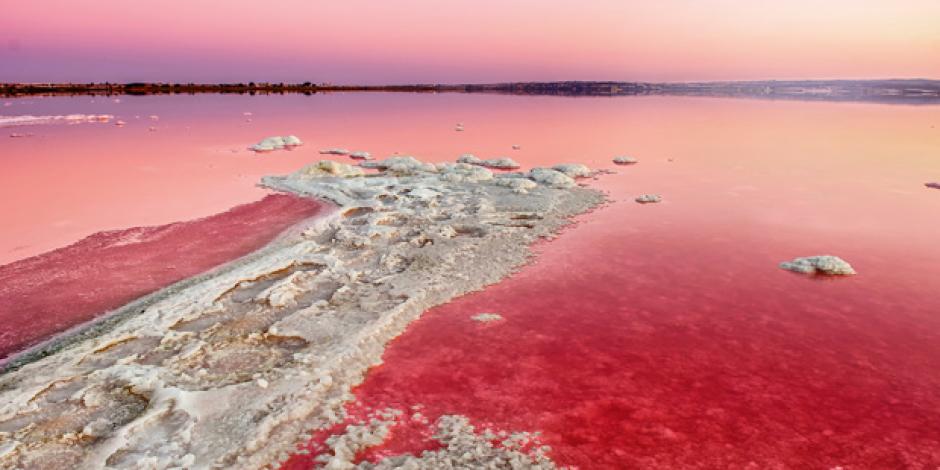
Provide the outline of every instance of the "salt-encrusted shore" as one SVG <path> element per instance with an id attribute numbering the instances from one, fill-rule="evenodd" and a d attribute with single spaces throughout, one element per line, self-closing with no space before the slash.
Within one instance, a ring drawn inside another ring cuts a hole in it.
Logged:
<path id="1" fill-rule="evenodd" d="M 361 382 L 368 368 L 379 363 L 385 344 L 428 308 L 500 280 L 529 259 L 531 242 L 552 235 L 573 217 L 603 201 L 602 193 L 572 184 L 569 175 L 546 168 L 528 173 L 494 173 L 482 167 L 462 164 L 429 164 L 400 156 L 375 165 L 379 172 L 365 175 L 361 168 L 333 162 L 319 162 L 287 176 L 265 178 L 263 184 L 270 188 L 333 201 L 341 209 L 312 228 L 291 235 L 222 271 L 164 295 L 109 331 L 0 377 L 0 468 L 259 468 L 281 460 L 310 430 L 323 429 L 342 420 L 351 387 Z"/>

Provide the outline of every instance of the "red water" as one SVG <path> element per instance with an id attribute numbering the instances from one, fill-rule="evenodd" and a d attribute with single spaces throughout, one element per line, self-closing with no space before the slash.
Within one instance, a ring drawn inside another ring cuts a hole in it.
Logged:
<path id="1" fill-rule="evenodd" d="M 259 249 L 288 227 L 323 211 L 325 206 L 315 200 L 285 195 L 270 195 L 259 201 L 239 206 L 220 214 L 196 220 L 159 226 L 142 227 L 97 233 L 69 246 L 0 267 L 0 350 L 0 359 L 78 324 L 88 321 L 141 296 Z"/>
<path id="2" fill-rule="evenodd" d="M 361 421 L 369 410 L 419 407 L 431 423 L 443 414 L 464 414 L 480 427 L 540 432 L 556 463 L 581 468 L 937 468 L 940 464 L 940 224 L 940 197 L 922 184 L 940 172 L 940 139 L 937 110 L 849 105 L 707 101 L 666 104 L 627 130 L 642 149 L 639 163 L 591 184 L 609 193 L 612 203 L 582 217 L 558 239 L 538 246 L 538 260 L 508 280 L 429 311 L 386 349 L 383 365 L 372 370 L 358 389 L 350 422 Z M 810 278 L 777 269 L 778 262 L 798 256 L 829 253 L 848 259 L 861 274 L 848 278 Z M 429 426 L 404 419 L 384 445 L 364 451 L 359 458 L 369 459 L 434 448 Z M 327 435 L 343 430 L 341 426 L 318 435 L 283 467 L 292 470 L 312 467 Z M 499 312 L 506 321 L 483 325 L 469 319 L 480 312 Z M 663 204 L 637 205 L 631 197 L 648 192 L 663 194 Z M 584 153 L 598 154 L 594 137 L 586 136 Z M 598 111 L 595 126 L 605 128 L 611 116 Z M 635 109 L 619 111 L 623 117 L 643 114 Z"/>
<path id="3" fill-rule="evenodd" d="M 442 162 L 468 151 L 483 157 L 509 155 L 527 167 L 574 160 L 618 172 L 591 183 L 609 193 L 611 204 L 583 217 L 558 240 L 538 246 L 539 260 L 503 283 L 429 311 L 387 349 L 384 365 L 372 370 L 357 392 L 356 419 L 380 408 L 420 406 L 431 421 L 441 414 L 467 414 L 475 424 L 520 431 L 541 431 L 557 463 L 585 468 L 936 468 L 940 460 L 940 193 L 923 183 L 940 180 L 940 111 L 937 107 L 684 98 L 579 99 L 449 95 L 346 95 L 266 97 L 229 96 L 125 97 L 120 104 L 86 99 L 14 101 L 23 114 L 107 113 L 127 121 L 126 127 L 89 125 L 31 128 L 32 137 L 0 141 L 0 220 L 0 249 L 10 260 L 66 244 L 97 231 L 191 219 L 260 197 L 253 185 L 261 174 L 284 173 L 318 157 L 317 148 L 338 147 L 369 151 L 379 158 L 397 152 Z M 830 253 L 851 261 L 859 276 L 821 281 L 778 270 L 780 260 Z M 431 448 L 428 424 L 406 420 L 385 445 L 362 453 L 366 458 Z M 296 134 L 308 144 L 295 151 L 253 156 L 243 148 L 267 135 Z M 468 319 L 479 312 L 499 312 L 506 321 L 483 326 Z M 662 193 L 663 203 L 639 205 L 632 198 L 644 193 Z M 615 167 L 610 158 L 623 154 L 639 158 L 637 166 Z M 160 114 L 155 133 L 133 115 Z M 288 466 L 307 469 L 313 457 L 296 455 Z M 29 333 L 30 326 L 2 330 L 10 337 Z"/>

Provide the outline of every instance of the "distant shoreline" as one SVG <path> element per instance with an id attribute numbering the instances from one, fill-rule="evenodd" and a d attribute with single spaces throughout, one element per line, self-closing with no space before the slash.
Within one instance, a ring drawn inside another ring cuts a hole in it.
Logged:
<path id="1" fill-rule="evenodd" d="M 575 96 L 636 96 L 651 95 L 741 97 L 830 101 L 853 101 L 910 104 L 940 104 L 940 80 L 914 79 L 889 79 L 885 80 L 845 80 L 739 81 L 670 83 L 600 81 L 517 82 L 478 84 L 337 85 L 307 82 L 301 83 L 143 83 L 8 83 L 0 84 L 0 96 L 8 97 L 27 96 L 58 96 L 89 95 L 95 96 L 181 94 L 200 94 L 204 93 L 260 95 L 279 94 L 307 94 L 345 92 L 469 93 Z"/>

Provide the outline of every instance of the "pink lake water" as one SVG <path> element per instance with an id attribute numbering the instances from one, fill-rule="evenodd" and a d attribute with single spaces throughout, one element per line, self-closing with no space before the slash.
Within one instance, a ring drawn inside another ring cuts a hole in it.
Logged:
<path id="1" fill-rule="evenodd" d="M 607 192 L 611 203 L 583 216 L 558 239 L 537 246 L 538 259 L 507 281 L 429 311 L 387 349 L 383 365 L 371 371 L 357 391 L 352 422 L 371 409 L 420 407 L 431 421 L 444 414 L 467 415 L 475 425 L 540 433 L 557 463 L 582 468 L 929 468 L 940 465 L 940 191 L 923 185 L 940 179 L 940 107 L 692 98 L 574 98 L 464 95 L 336 94 L 308 96 L 195 96 L 153 97 L 20 99 L 0 109 L 0 115 L 112 114 L 128 124 L 51 125 L 1 129 L 33 136 L 0 140 L 1 263 L 39 254 L 99 231 L 195 219 L 263 198 L 266 193 L 253 185 L 261 175 L 288 172 L 318 158 L 318 148 L 337 147 L 368 151 L 380 158 L 396 152 L 444 162 L 468 151 L 481 157 L 510 156 L 526 167 L 572 161 L 617 171 L 589 184 Z M 830 253 L 850 261 L 860 274 L 851 278 L 814 279 L 779 270 L 780 260 Z M 387 443 L 360 456 L 368 459 L 432 448 L 428 426 L 402 422 Z M 267 135 L 296 134 L 307 144 L 294 150 L 257 155 L 243 149 Z M 480 312 L 499 312 L 506 320 L 484 326 L 469 319 Z M 645 193 L 662 194 L 662 204 L 639 205 L 632 198 Z M 313 455 L 298 454 L 285 467 L 312 468 Z M 637 157 L 639 164 L 620 168 L 610 162 L 615 154 Z M 310 442 L 314 454 L 323 450 L 321 442 Z"/>

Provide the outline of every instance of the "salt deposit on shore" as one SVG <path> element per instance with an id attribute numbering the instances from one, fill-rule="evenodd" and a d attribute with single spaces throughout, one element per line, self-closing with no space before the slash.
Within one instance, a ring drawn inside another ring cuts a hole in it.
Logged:
<path id="1" fill-rule="evenodd" d="M 481 159 L 471 154 L 465 154 L 460 156 L 457 160 L 458 163 L 462 163 L 480 166 L 497 169 L 517 169 L 521 167 L 517 162 L 510 158 L 506 157 L 500 157 L 489 159 Z"/>
<path id="2" fill-rule="evenodd" d="M 0 127 L 6 127 L 28 125 L 56 124 L 61 123 L 71 124 L 101 122 L 107 122 L 114 119 L 114 115 L 76 114 L 68 115 L 49 115 L 37 116 L 31 115 L 9 116 L 0 116 Z"/>
<path id="3" fill-rule="evenodd" d="M 495 174 L 478 166 L 450 163 L 434 165 L 409 157 L 397 157 L 379 162 L 362 162 L 382 172 L 365 175 L 360 168 L 337 162 L 317 162 L 287 176 L 263 178 L 268 188 L 329 200 L 340 206 L 334 214 L 302 232 L 290 233 L 268 247 L 233 263 L 229 268 L 168 291 L 114 328 L 0 377 L 0 468 L 137 468 L 259 468 L 282 459 L 308 431 L 326 428 L 342 420 L 352 387 L 361 382 L 368 368 L 379 363 L 386 343 L 430 307 L 498 281 L 530 258 L 529 244 L 558 230 L 569 218 L 603 201 L 600 192 L 576 186 L 572 178 L 557 170 L 538 168 L 526 174 Z M 468 451 L 465 439 L 419 459 L 485 459 Z M 442 423 L 446 434 L 467 424 L 456 418 Z M 526 181 L 526 192 L 517 191 L 507 180 Z"/>

